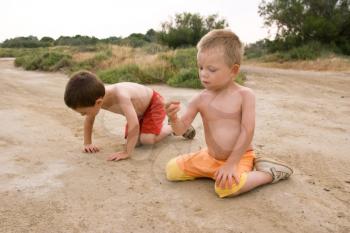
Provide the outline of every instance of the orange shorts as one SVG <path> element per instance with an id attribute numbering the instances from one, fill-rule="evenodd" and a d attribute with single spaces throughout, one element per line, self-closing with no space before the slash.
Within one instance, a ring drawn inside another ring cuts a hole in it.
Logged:
<path id="1" fill-rule="evenodd" d="M 171 181 L 178 181 L 193 180 L 197 178 L 204 177 L 210 178 L 215 180 L 215 172 L 227 161 L 221 161 L 216 159 L 209 155 L 207 149 L 200 150 L 202 151 L 189 154 L 179 156 L 174 158 L 169 161 L 166 167 L 166 171 L 167 179 Z M 237 194 L 247 182 L 248 172 L 253 171 L 255 155 L 253 149 L 245 153 L 241 158 L 238 166 L 240 178 L 238 183 L 234 182 L 232 187 L 228 187 L 223 189 L 215 185 L 215 191 L 221 198 L 226 197 Z"/>
<path id="2" fill-rule="evenodd" d="M 161 131 L 166 114 L 164 104 L 163 98 L 160 94 L 153 90 L 153 94 L 149 105 L 142 117 L 139 118 L 140 133 L 148 134 L 152 134 L 159 135 Z M 128 126 L 128 124 L 126 124 L 125 131 L 125 138 L 127 138 Z"/>
<path id="3" fill-rule="evenodd" d="M 226 161 L 217 160 L 211 156 L 209 154 L 207 149 L 202 149 L 201 151 L 185 155 L 179 156 L 176 161 L 180 168 L 188 175 L 194 177 L 205 177 L 214 179 L 214 174 Z M 255 155 L 253 150 L 248 151 L 241 157 L 238 168 L 239 169 L 238 173 L 241 174 L 245 172 L 253 171 Z"/>

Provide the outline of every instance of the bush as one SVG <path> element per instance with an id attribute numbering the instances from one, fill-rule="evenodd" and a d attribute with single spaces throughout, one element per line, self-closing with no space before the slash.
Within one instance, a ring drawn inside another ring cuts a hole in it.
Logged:
<path id="1" fill-rule="evenodd" d="M 1 45 L 2 47 L 7 48 L 31 48 L 46 47 L 50 45 L 49 43 L 39 41 L 37 37 L 31 36 L 27 36 L 29 37 L 17 37 L 12 39 L 8 39 L 4 41 Z"/>
<path id="2" fill-rule="evenodd" d="M 168 85 L 175 87 L 181 87 L 194 88 L 198 89 L 203 87 L 202 86 L 199 78 L 198 77 L 198 72 L 196 68 L 181 68 L 179 72 L 171 77 L 167 82 Z"/>
<path id="3" fill-rule="evenodd" d="M 185 68 L 180 70 L 177 74 L 173 75 L 167 82 L 168 86 L 178 87 L 182 87 L 199 89 L 203 88 L 203 87 L 199 78 L 198 74 L 198 70 L 195 68 Z M 245 79 L 246 81 L 246 77 L 245 73 L 240 72 L 234 81 L 243 86 Z"/>
<path id="4" fill-rule="evenodd" d="M 243 85 L 246 79 L 246 74 L 244 72 L 240 72 L 237 77 L 236 76 L 235 82 L 241 85 Z"/>
<path id="5" fill-rule="evenodd" d="M 306 44 L 298 47 L 295 47 L 289 50 L 282 52 L 277 52 L 263 57 L 263 61 L 268 62 L 274 62 L 276 61 L 281 62 L 295 60 L 313 60 L 328 54 L 338 50 L 340 49 L 334 44 L 324 45 L 318 42 L 310 42 Z"/>
<path id="6" fill-rule="evenodd" d="M 170 72 L 167 68 L 162 66 L 148 67 L 142 70 L 138 65 L 134 64 L 125 65 L 114 69 L 99 71 L 98 74 L 102 81 L 109 84 L 121 82 L 134 82 L 144 84 L 165 83 L 170 76 Z"/>
<path id="7" fill-rule="evenodd" d="M 149 43 L 145 45 L 141 48 L 148 54 L 156 54 L 162 52 L 168 51 L 170 49 L 167 47 L 159 44 L 153 43 Z"/>
<path id="8" fill-rule="evenodd" d="M 54 52 L 46 52 L 44 53 L 39 53 L 21 56 L 16 58 L 15 63 L 16 66 L 21 66 L 25 68 L 23 69 L 30 70 L 35 70 L 52 71 L 56 71 L 65 66 L 66 65 L 70 65 L 72 61 L 71 60 L 71 56 L 65 54 Z"/>
<path id="9" fill-rule="evenodd" d="M 146 76 L 150 78 L 149 79 L 150 83 L 165 83 L 172 77 L 173 73 L 173 71 L 167 66 L 156 65 L 154 66 L 150 66 L 146 68 L 142 69 Z"/>
<path id="10" fill-rule="evenodd" d="M 33 54 L 35 51 L 35 49 L 19 48 L 0 48 L 0 57 L 18 57 L 23 56 L 29 54 Z"/>
<path id="11" fill-rule="evenodd" d="M 131 82 L 144 83 L 140 80 L 146 80 L 148 79 L 144 77 L 145 75 L 137 65 L 133 64 L 129 65 L 127 65 L 116 68 L 117 69 L 112 69 L 98 72 L 98 74 L 102 81 L 109 84 L 121 82 Z"/>
<path id="12" fill-rule="evenodd" d="M 107 48 L 109 49 L 105 49 L 98 53 L 93 57 L 89 59 L 76 63 L 71 63 L 71 66 L 70 71 L 73 72 L 80 70 L 98 70 L 98 65 L 103 61 L 108 59 L 113 55 L 111 49 Z"/>
<path id="13" fill-rule="evenodd" d="M 260 40 L 255 43 L 247 45 L 244 50 L 244 54 L 247 59 L 259 58 L 260 57 L 266 54 L 267 54 L 267 48 L 265 40 Z"/>
<path id="14" fill-rule="evenodd" d="M 175 55 L 168 58 L 167 59 L 170 63 L 175 69 L 190 68 L 197 67 L 196 56 L 197 56 L 197 52 L 196 48 L 190 48 L 188 49 L 182 49 L 176 50 L 176 51 Z"/>

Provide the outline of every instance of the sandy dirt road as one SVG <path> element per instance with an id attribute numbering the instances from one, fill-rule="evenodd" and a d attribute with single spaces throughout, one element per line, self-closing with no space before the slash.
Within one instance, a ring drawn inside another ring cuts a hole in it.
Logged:
<path id="1" fill-rule="evenodd" d="M 158 145 L 138 148 L 131 159 L 118 162 L 106 162 L 106 156 L 122 147 L 123 139 L 123 127 L 125 122 L 123 118 L 106 112 L 101 112 L 95 122 L 94 141 L 102 148 L 101 152 L 93 155 L 80 153 L 83 137 L 82 124 L 83 118 L 66 107 L 63 101 L 63 92 L 68 77 L 59 73 L 30 72 L 14 67 L 12 59 L 0 59 L 0 232 L 177 232 L 267 232 L 271 233 L 292 232 L 337 232 L 346 233 L 350 231 L 350 73 L 309 72 L 251 67 L 242 67 L 247 74 L 247 85 L 255 91 L 257 98 L 257 123 L 254 144 L 257 154 L 281 159 L 295 167 L 295 173 L 289 180 L 259 188 L 236 198 L 220 199 L 215 194 L 213 181 L 204 179 L 189 182 L 171 183 L 165 179 L 164 166 L 169 159 L 183 153 L 197 150 L 204 146 L 203 130 L 198 116 L 194 123 L 199 135 L 192 142 L 176 137 L 169 137 Z M 177 98 L 185 104 L 197 91 L 189 89 L 177 89 L 164 86 L 152 86 L 168 99 Z"/>

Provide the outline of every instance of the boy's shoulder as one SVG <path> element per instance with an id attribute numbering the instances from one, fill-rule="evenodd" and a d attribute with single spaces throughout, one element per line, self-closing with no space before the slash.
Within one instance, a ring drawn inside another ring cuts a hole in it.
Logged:
<path id="1" fill-rule="evenodd" d="M 241 87 L 238 91 L 241 97 L 242 104 L 248 104 L 255 103 L 255 95 L 252 89 L 251 89 L 247 87 L 241 86 Z"/>
<path id="2" fill-rule="evenodd" d="M 253 90 L 250 88 L 243 86 L 239 85 L 238 93 L 242 94 L 244 96 L 248 95 L 249 96 L 255 96 Z"/>

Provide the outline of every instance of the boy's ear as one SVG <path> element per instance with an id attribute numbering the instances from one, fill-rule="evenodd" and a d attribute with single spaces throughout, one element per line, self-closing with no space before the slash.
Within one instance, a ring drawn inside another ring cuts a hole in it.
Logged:
<path id="1" fill-rule="evenodd" d="M 95 105 L 102 105 L 103 101 L 103 98 L 101 97 L 99 98 L 95 101 Z"/>
<path id="2" fill-rule="evenodd" d="M 238 64 L 233 64 L 232 68 L 231 69 L 232 74 L 235 76 L 239 73 L 240 65 Z"/>

